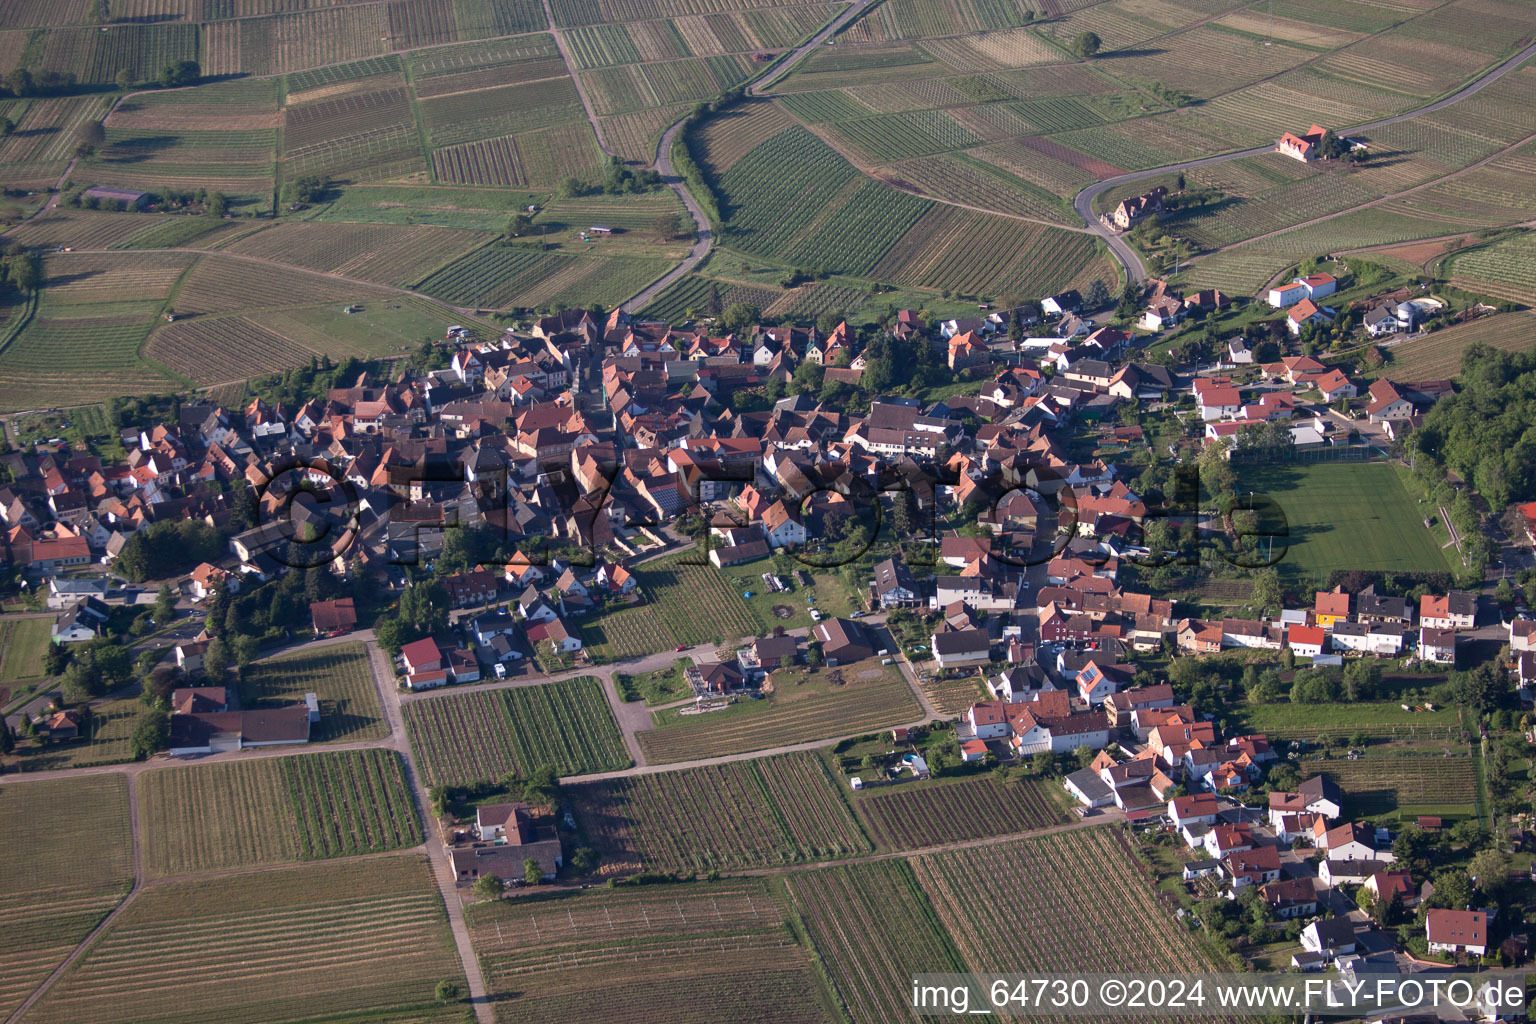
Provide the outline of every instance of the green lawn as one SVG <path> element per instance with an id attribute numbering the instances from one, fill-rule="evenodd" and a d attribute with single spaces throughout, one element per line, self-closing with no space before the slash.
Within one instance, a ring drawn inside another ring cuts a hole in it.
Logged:
<path id="1" fill-rule="evenodd" d="M 1288 738 L 1316 739 L 1319 735 L 1344 740 L 1359 730 L 1376 737 L 1395 736 L 1407 738 L 1416 734 L 1428 740 L 1432 733 L 1439 735 L 1458 728 L 1458 712 L 1453 708 L 1439 708 L 1432 712 L 1403 711 L 1401 703 L 1383 702 L 1292 704 L 1286 703 L 1243 707 L 1241 716 L 1248 731 Z"/>
<path id="2" fill-rule="evenodd" d="M 1245 497 L 1250 490 L 1269 496 L 1284 516 L 1287 534 L 1274 539 L 1281 572 L 1299 581 L 1303 577 L 1321 582 L 1334 569 L 1398 571 L 1452 571 L 1435 535 L 1422 524 L 1427 509 L 1405 490 L 1393 466 L 1387 463 L 1341 463 L 1236 467 L 1237 480 L 1233 490 Z M 1273 522 L 1266 514 L 1266 529 Z"/>
<path id="3" fill-rule="evenodd" d="M 49 640 L 51 619 L 39 617 L 0 619 L 0 686 L 39 679 L 44 675 L 42 658 Z"/>
<path id="4" fill-rule="evenodd" d="M 692 696 L 692 691 L 683 678 L 684 670 L 693 662 L 687 658 L 682 658 L 668 668 L 641 674 L 618 674 L 615 679 L 619 693 L 625 701 L 644 700 L 646 704 L 651 706 L 669 703 Z"/>

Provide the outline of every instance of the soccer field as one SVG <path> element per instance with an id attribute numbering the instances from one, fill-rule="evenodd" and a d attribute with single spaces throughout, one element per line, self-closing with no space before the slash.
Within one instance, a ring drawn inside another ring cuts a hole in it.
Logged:
<path id="1" fill-rule="evenodd" d="M 1438 536 L 1422 524 L 1427 509 L 1405 490 L 1392 464 L 1340 462 L 1303 465 L 1237 467 L 1236 491 L 1245 496 L 1250 489 L 1269 496 L 1285 516 L 1289 536 L 1275 538 L 1277 555 L 1283 542 L 1289 545 L 1278 565 L 1283 574 L 1324 579 L 1334 569 L 1401 571 L 1446 571 L 1454 569 L 1441 550 Z"/>

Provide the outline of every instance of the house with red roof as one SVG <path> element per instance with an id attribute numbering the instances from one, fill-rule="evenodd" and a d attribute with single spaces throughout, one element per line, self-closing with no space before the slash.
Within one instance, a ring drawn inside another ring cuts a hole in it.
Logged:
<path id="1" fill-rule="evenodd" d="M 1313 123 L 1304 134 L 1298 135 L 1287 131 L 1277 142 L 1275 151 L 1304 163 L 1316 157 L 1318 149 L 1327 133 L 1325 129 Z"/>
<path id="2" fill-rule="evenodd" d="M 1287 328 L 1293 336 L 1299 335 L 1305 325 L 1316 322 L 1320 323 L 1327 322 L 1331 319 L 1325 311 L 1310 298 L 1303 298 L 1288 311 L 1286 320 Z"/>
<path id="3" fill-rule="evenodd" d="M 1425 921 L 1429 952 L 1455 954 L 1467 953 L 1482 956 L 1487 953 L 1487 916 L 1486 912 L 1436 908 L 1428 911 Z"/>

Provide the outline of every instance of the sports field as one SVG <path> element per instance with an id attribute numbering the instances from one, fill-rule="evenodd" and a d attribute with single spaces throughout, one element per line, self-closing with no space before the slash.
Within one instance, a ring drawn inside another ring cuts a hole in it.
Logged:
<path id="1" fill-rule="evenodd" d="M 1334 569 L 1401 571 L 1447 571 L 1454 568 L 1445 557 L 1434 534 L 1422 524 L 1428 509 L 1407 493 L 1392 465 L 1385 463 L 1340 463 L 1302 465 L 1237 467 L 1235 491 L 1244 496 L 1250 490 L 1269 496 L 1284 515 L 1288 535 L 1275 538 L 1276 551 L 1281 572 L 1293 577 L 1324 578 Z"/>

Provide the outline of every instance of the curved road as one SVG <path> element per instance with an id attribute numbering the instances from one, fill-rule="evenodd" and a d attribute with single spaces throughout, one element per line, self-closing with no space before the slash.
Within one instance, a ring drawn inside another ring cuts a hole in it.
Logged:
<path id="1" fill-rule="evenodd" d="M 1139 256 L 1123 237 L 1107 229 L 1094 214 L 1093 206 L 1098 197 L 1110 188 L 1158 176 L 1255 156 L 1274 151 L 1271 144 L 1128 173 L 1103 180 L 1084 188 L 1074 199 L 1074 209 L 1092 233 L 1104 240 L 1125 271 L 1128 281 L 1140 283 L 1149 277 Z M 1435 102 L 1398 115 L 1337 130 L 1341 134 L 1375 130 L 1443 109 L 1484 89 L 1536 55 L 1536 42 L 1456 91 Z"/>
<path id="2" fill-rule="evenodd" d="M 619 305 L 626 313 L 643 308 L 667 287 L 693 270 L 708 254 L 712 246 L 712 231 L 707 217 L 675 171 L 671 159 L 671 150 L 686 120 L 686 116 L 668 127 L 660 139 L 655 164 L 664 181 L 678 196 L 698 226 L 698 234 L 688 256 L 676 267 L 631 298 Z M 745 87 L 747 94 L 758 95 L 814 49 L 879 0 L 856 0 L 850 7 L 798 47 L 786 54 Z M 573 66 L 572 77 L 577 78 Z"/>

